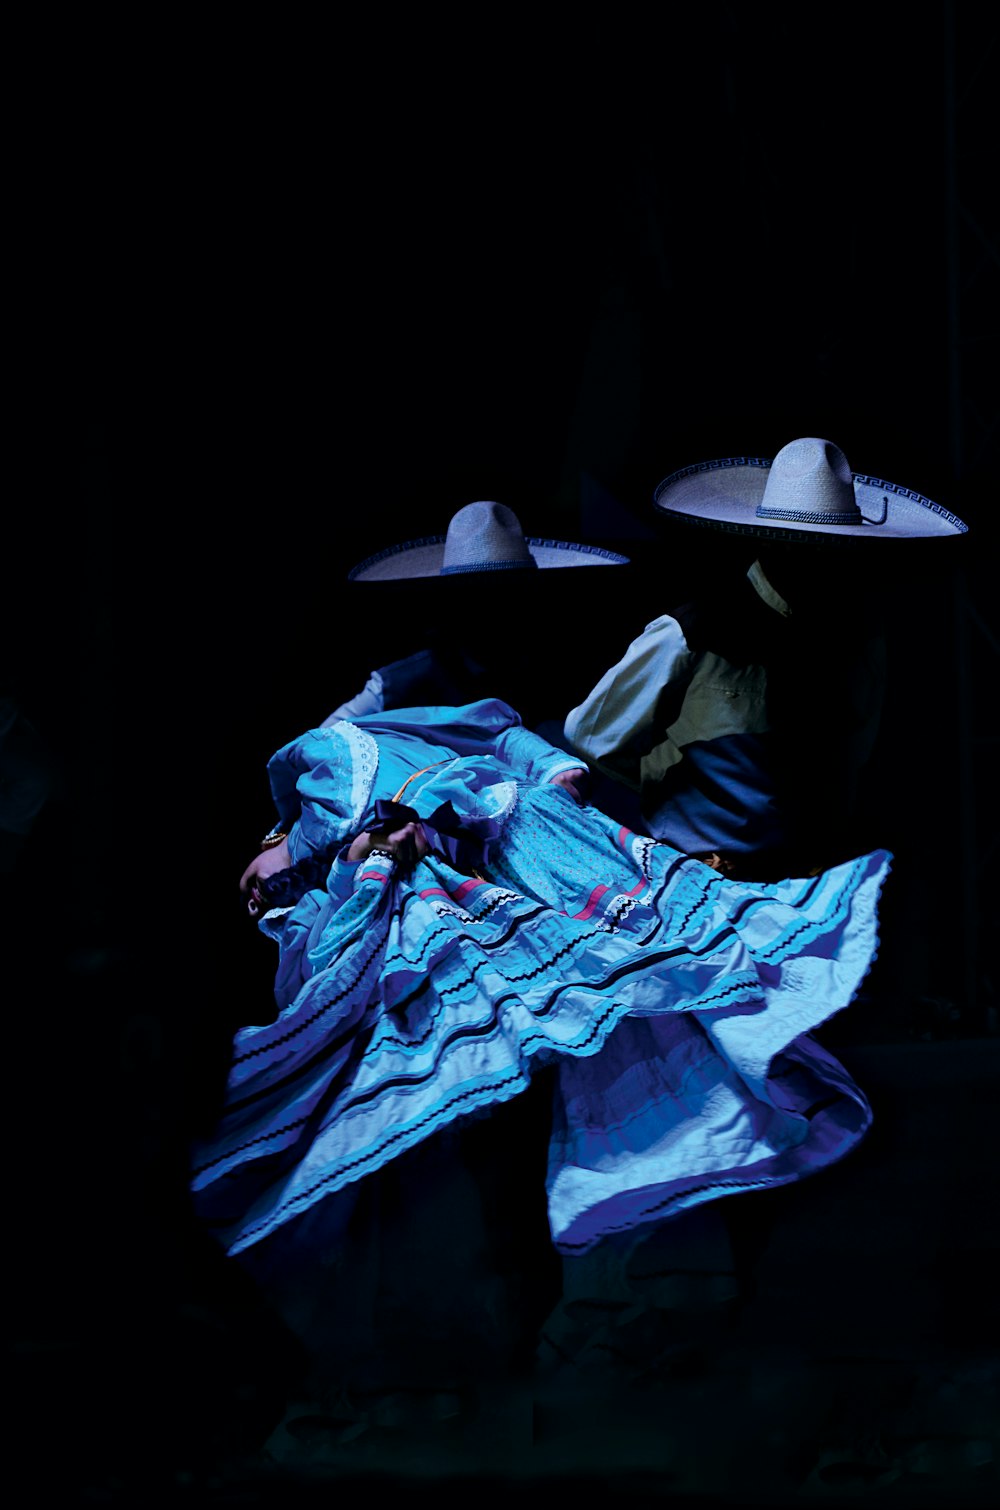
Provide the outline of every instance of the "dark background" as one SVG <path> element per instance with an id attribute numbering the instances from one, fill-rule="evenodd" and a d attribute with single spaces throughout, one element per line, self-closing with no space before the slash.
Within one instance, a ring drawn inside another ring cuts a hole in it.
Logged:
<path id="1" fill-rule="evenodd" d="M 799 434 L 835 439 L 855 468 L 916 489 L 966 520 L 970 534 L 886 563 L 891 688 L 868 800 L 872 839 L 898 854 L 869 1015 L 844 1031 L 845 1048 L 983 1054 L 995 1050 L 996 976 L 989 955 L 996 831 L 995 441 L 996 437 L 995 25 L 988 7 L 948 3 L 872 28 L 870 8 L 719 5 L 595 14 L 400 15 L 195 23 L 70 30 L 26 41 L 13 167 L 16 336 L 11 432 L 17 467 L 6 510 L 5 680 L 47 743 L 57 774 L 52 794 L 6 887 L 15 1047 L 15 1238 L 22 1423 L 39 1450 L 63 1439 L 84 1483 L 123 1484 L 155 1463 L 165 1482 L 240 1429 L 227 1385 L 239 1348 L 285 1346 L 260 1302 L 200 1244 L 185 1207 L 184 1140 L 214 1097 L 231 1030 L 267 1005 L 271 955 L 246 929 L 234 885 L 271 818 L 263 766 L 271 751 L 358 688 L 370 669 L 418 642 L 410 605 L 345 580 L 368 552 L 444 528 L 471 498 L 499 497 L 532 534 L 615 546 L 634 559 L 594 585 L 552 584 L 537 651 L 552 661 L 554 713 L 566 709 L 684 580 L 684 560 L 652 548 L 652 490 L 674 468 L 719 455 L 770 455 Z M 912 1096 L 895 1082 L 891 1053 L 881 1072 L 889 1105 L 936 1116 L 935 1073 Z M 957 1175 L 967 1148 L 952 1124 L 920 1200 Z M 509 632 L 501 614 L 482 615 L 484 636 Z"/>

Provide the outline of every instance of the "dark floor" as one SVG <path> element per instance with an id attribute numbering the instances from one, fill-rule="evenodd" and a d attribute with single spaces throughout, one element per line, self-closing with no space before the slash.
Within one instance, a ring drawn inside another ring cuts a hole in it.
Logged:
<path id="1" fill-rule="evenodd" d="M 309 1356 L 247 1274 L 202 1241 L 182 1209 L 165 1219 L 159 1194 L 173 1179 L 140 1149 L 124 1156 L 124 1175 L 145 1171 L 151 1199 L 138 1199 L 128 1231 L 119 1220 L 112 1244 L 80 1174 L 61 1191 L 63 1244 L 39 1244 L 12 1300 L 15 1332 L 11 1453 L 20 1466 L 21 1504 L 246 1506 L 323 1505 L 362 1492 L 426 1489 L 443 1503 L 578 1500 L 591 1492 L 630 1505 L 879 1504 L 889 1506 L 984 1506 L 996 1497 L 1000 1438 L 1000 1353 L 997 1346 L 998 1211 L 994 1107 L 1000 1076 L 1000 1041 L 992 1036 L 838 1045 L 838 1052 L 871 1096 L 876 1122 L 862 1147 L 836 1167 L 796 1187 L 717 1203 L 731 1263 L 678 1230 L 674 1267 L 647 1298 L 564 1296 L 540 1317 L 530 1348 L 464 1374 L 442 1359 L 437 1375 L 372 1377 L 355 1388 L 317 1387 Z M 394 1342 L 405 1357 L 406 1313 Z"/>

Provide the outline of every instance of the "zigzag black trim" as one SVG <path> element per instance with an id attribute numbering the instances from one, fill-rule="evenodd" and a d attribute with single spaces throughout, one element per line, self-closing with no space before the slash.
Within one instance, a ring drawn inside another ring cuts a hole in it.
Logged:
<path id="1" fill-rule="evenodd" d="M 438 1008 L 429 1019 L 426 1031 L 420 1037 L 407 1039 L 395 1035 L 387 1040 L 398 1047 L 407 1048 L 420 1048 L 431 1035 L 433 1028 L 441 1015 L 444 1003 L 444 997 L 460 991 L 469 985 L 474 985 L 476 974 L 493 962 L 488 959 L 480 959 L 463 979 L 454 986 L 440 988 L 438 992 Z M 410 1004 L 430 985 L 427 981 L 407 1000 Z M 399 1007 L 395 1005 L 387 1010 L 395 1012 Z M 449 1038 L 442 1047 L 453 1040 Z"/>
<path id="2" fill-rule="evenodd" d="M 364 1097 L 346 1104 L 341 1111 L 345 1112 L 387 1089 L 408 1084 L 415 1086 L 425 1083 L 432 1078 L 444 1054 L 464 1037 L 479 1036 L 499 1026 L 499 1013 L 512 993 L 504 993 L 492 1006 L 492 1014 L 489 1022 L 458 1029 L 447 1037 L 441 1044 L 431 1067 L 425 1074 L 410 1081 L 403 1077 L 383 1083 Z M 840 891 L 838 905 L 820 921 L 808 920 L 760 957 L 766 959 L 780 950 L 786 949 L 795 938 L 812 927 L 828 926 L 832 919 L 843 912 L 843 903 L 848 887 Z M 711 952 L 721 938 L 735 931 L 729 923 L 707 941 L 707 947 L 697 951 L 680 946 L 663 952 L 660 957 L 664 962 L 686 953 L 696 957 Z M 578 946 L 579 940 L 570 942 L 555 954 L 532 970 L 508 978 L 510 983 L 522 983 L 536 977 Z M 727 997 L 747 989 L 744 983 L 737 983 L 702 999 L 699 1005 L 685 1009 L 689 1011 L 706 1011 L 719 1004 Z M 600 982 L 599 988 L 604 990 L 638 969 L 648 968 L 650 963 L 648 958 L 628 962 L 617 970 L 613 971 Z M 440 998 L 458 992 L 475 983 L 475 977 L 490 961 L 484 958 L 474 966 L 471 972 L 453 986 L 445 988 L 439 993 Z M 430 1036 L 441 1012 L 437 1012 L 428 1024 L 426 1032 L 419 1038 L 407 1040 L 398 1037 L 391 1040 L 401 1047 L 419 1048 Z M 570 988 L 577 983 L 568 982 L 554 991 L 548 1001 L 533 1014 L 537 1018 L 545 1017 L 552 1011 L 563 990 Z M 264 1091 L 255 1093 L 233 1104 L 233 1109 L 246 1106 L 259 1096 L 272 1094 L 284 1081 L 269 1085 Z M 256 1143 L 266 1141 L 300 1124 L 296 1121 L 273 1133 L 265 1134 L 240 1146 L 240 1150 L 251 1147 Z M 813 893 L 821 878 L 815 878 L 792 905 L 799 905 Z M 767 899 L 750 897 L 739 909 L 743 915 L 751 907 Z M 535 1041 L 545 1042 L 544 1034 L 533 1034 L 524 1040 L 525 1045 Z M 688 910 L 682 925 L 684 927 L 701 902 Z M 294 1080 L 306 1066 L 300 1064 L 287 1079 Z M 599 1020 L 596 1030 L 583 1043 L 590 1043 L 608 1014 Z M 505 938 L 518 927 L 523 920 L 514 920 Z M 342 1039 L 356 1034 L 359 1025 L 355 1025 Z M 327 1046 L 329 1054 L 335 1052 L 339 1042 Z M 702 902 L 710 886 L 708 880 L 702 890 Z M 311 1018 L 310 1023 L 323 1013 L 324 1007 Z M 860 870 L 861 862 L 852 869 L 852 876 Z M 425 989 L 429 982 L 425 982 L 419 990 Z M 671 871 L 676 867 L 679 861 L 672 864 Z M 416 1000 L 417 992 L 409 1001 Z M 664 925 L 660 922 L 656 931 Z M 202 1167 L 209 1168 L 211 1164 Z"/>
<path id="3" fill-rule="evenodd" d="M 354 987 L 364 974 L 377 951 L 373 951 L 354 980 L 342 991 L 318 1008 L 310 1017 L 282 1036 L 271 1040 L 266 1044 L 248 1051 L 242 1055 L 234 1056 L 233 1064 L 244 1063 L 289 1041 L 300 1033 L 305 1031 L 331 1008 L 337 1005 Z M 680 856 L 671 865 L 665 875 L 658 897 L 662 895 L 673 873 L 686 857 Z M 697 908 L 696 903 L 679 926 L 684 927 Z M 477 922 L 488 915 L 489 907 L 481 914 L 474 915 Z M 553 963 L 567 951 L 563 950 L 548 962 Z M 652 931 L 654 934 L 664 925 L 659 921 Z M 394 908 L 392 914 L 401 916 L 401 909 Z M 504 898 L 497 898 L 494 905 L 499 905 Z M 529 979 L 531 975 L 513 978 L 515 979 Z"/>
<path id="4" fill-rule="evenodd" d="M 624 963 L 593 984 L 595 989 L 605 991 L 626 976 L 685 955 L 697 959 L 711 954 L 722 940 L 735 931 L 727 922 L 706 940 L 699 950 L 683 945 L 662 949 Z M 504 978 L 508 985 L 522 984 L 544 973 L 562 958 L 580 946 L 581 938 L 570 941 L 531 970 Z M 439 1000 L 461 992 L 474 984 L 476 975 L 493 961 L 482 958 L 470 971 L 454 984 L 438 990 Z M 577 982 L 571 981 L 559 985 L 545 1004 L 533 1011 L 533 1016 L 539 1020 L 550 1014 L 563 990 L 574 988 Z M 419 1047 L 430 1036 L 440 1012 L 429 1023 L 425 1034 L 419 1038 L 407 1040 L 398 1037 L 393 1040 L 399 1047 Z M 231 1104 L 233 1109 L 250 1104 L 259 1095 L 266 1095 L 276 1088 L 279 1082 L 272 1082 L 264 1092 L 253 1093 Z M 492 1005 L 494 1013 L 498 1013 L 515 992 L 509 991 L 498 997 Z M 316 1062 L 312 1059 L 298 1065 L 281 1084 L 294 1079 L 309 1065 Z M 348 1036 L 352 1036 L 358 1029 L 354 1027 L 329 1045 L 329 1052 L 333 1053 Z M 461 1034 L 459 1030 L 442 1042 L 435 1066 L 444 1050 Z M 408 1000 L 411 1004 L 430 984 L 429 980 L 422 983 Z M 731 992 L 729 987 L 721 993 L 706 1000 L 720 1001 Z M 663 928 L 663 922 L 659 920 L 652 933 L 659 933 Z M 595 927 L 588 932 L 597 932 Z"/>
<path id="5" fill-rule="evenodd" d="M 441 925 L 427 934 L 417 956 L 411 958 L 399 951 L 391 957 L 387 956 L 386 965 L 398 960 L 411 969 L 420 968 L 420 961 L 427 947 L 440 937 L 448 935 L 453 931 Z M 493 898 L 480 914 L 469 914 L 474 924 L 480 924 L 503 904 L 520 895 L 506 890 L 502 894 Z M 533 904 L 533 910 L 520 919 L 516 919 L 499 939 L 482 941 L 472 940 L 477 946 L 484 949 L 493 948 L 510 936 L 511 929 L 531 917 L 536 916 L 544 904 Z M 420 899 L 413 892 L 404 898 L 400 914 L 406 906 Z"/>
<path id="6" fill-rule="evenodd" d="M 348 1102 L 339 1110 L 342 1114 L 373 1099 L 388 1089 L 407 1087 L 413 1089 L 432 1080 L 445 1053 L 464 1038 L 487 1036 L 500 1029 L 500 1011 L 516 993 L 508 992 L 491 1003 L 491 1015 L 488 1021 L 457 1028 L 439 1045 L 432 1064 L 420 1076 L 397 1076 L 381 1082 L 363 1095 Z M 710 1011 L 730 996 L 749 993 L 747 981 L 738 981 L 700 998 L 688 1011 Z M 570 980 L 555 987 L 546 1002 L 531 1012 L 534 1020 L 542 1020 L 552 1012 L 561 994 L 576 987 L 577 983 Z M 646 968 L 644 960 L 630 960 L 609 975 L 602 984 L 605 988 L 618 983 L 628 976 Z M 528 1034 L 521 1042 L 524 1047 L 533 1041 L 550 1043 L 545 1034 Z M 577 1047 L 561 1049 L 552 1044 L 554 1052 L 572 1054 Z M 622 1004 L 614 1001 L 608 1011 L 617 1010 Z M 595 1035 L 591 1033 L 582 1043 L 590 1043 Z M 482 960 L 475 970 L 489 962 Z M 628 1016 L 628 1008 L 623 1008 L 623 1014 Z M 598 1028 L 604 1019 L 598 1019 Z M 678 949 L 674 954 L 686 952 Z"/>
<path id="7" fill-rule="evenodd" d="M 268 1052 L 289 1041 L 308 1028 L 352 991 L 361 979 L 379 950 L 375 949 L 367 958 L 363 966 L 354 979 L 339 993 L 317 1008 L 310 1017 L 285 1034 L 271 1040 L 266 1044 L 248 1051 L 244 1054 L 234 1056 L 233 1064 L 244 1063 L 253 1058 Z"/>
<path id="8" fill-rule="evenodd" d="M 216 1158 L 196 1167 L 193 1172 L 194 1177 L 231 1158 L 235 1155 L 251 1148 L 261 1143 L 269 1141 L 302 1126 L 310 1120 L 309 1116 L 303 1116 L 269 1133 L 260 1135 L 230 1149 Z"/>
<path id="9" fill-rule="evenodd" d="M 819 919 L 807 919 L 797 928 L 784 936 L 761 955 L 761 959 L 768 959 L 772 956 L 787 949 L 794 940 L 811 928 L 816 930 L 827 929 L 845 915 L 845 904 L 848 895 L 854 896 L 854 889 L 853 885 L 840 888 L 832 907 Z M 800 900 L 807 900 L 822 878 L 818 877 L 802 895 L 802 899 L 797 898 L 795 906 L 799 905 Z M 863 864 L 859 863 L 852 867 L 850 879 L 853 884 L 854 877 L 860 873 Z"/>
<path id="10" fill-rule="evenodd" d="M 494 1012 L 487 1021 L 472 1025 L 466 1025 L 452 1033 L 441 1045 L 432 1065 L 421 1075 L 412 1077 L 398 1076 L 380 1082 L 369 1091 L 345 1103 L 338 1111 L 338 1118 L 393 1089 L 407 1087 L 412 1091 L 432 1080 L 446 1051 L 463 1040 L 491 1035 L 500 1028 L 499 1016 Z M 201 1173 L 237 1153 L 269 1140 L 302 1125 L 309 1118 L 300 1118 L 274 1131 L 249 1140 L 216 1159 L 199 1167 L 194 1173 Z M 699 1000 L 693 1011 L 707 1011 L 719 1004 L 727 997 L 747 991 L 747 983 L 738 981 L 725 988 Z M 558 1051 L 569 1055 L 591 1043 L 600 1031 L 607 1019 L 623 1006 L 620 1002 L 612 1002 L 595 1024 L 590 1034 L 572 1047 Z M 568 983 L 556 990 L 548 1003 L 533 1015 L 539 1017 L 548 1014 L 560 992 L 575 983 Z M 522 1042 L 525 1047 L 534 1041 L 548 1043 L 545 1034 L 528 1034 Z M 640 962 L 631 962 L 615 976 L 616 981 L 639 968 Z M 628 1016 L 628 1008 L 623 1008 L 623 1015 Z M 507 999 L 501 998 L 498 1007 Z"/>
<path id="11" fill-rule="evenodd" d="M 287 1075 L 269 1082 L 267 1086 L 230 1102 L 227 1111 L 243 1109 L 295 1081 L 308 1069 L 315 1068 L 332 1055 L 351 1037 L 355 1036 L 361 1025 L 356 1023 L 327 1043 L 316 1046 L 316 1052 L 296 1064 Z M 468 975 L 454 985 L 438 989 L 439 1006 L 428 1019 L 425 1032 L 416 1038 L 405 1038 L 398 1034 L 388 1034 L 383 1041 L 401 1048 L 420 1048 L 430 1037 L 441 1014 L 445 997 L 454 994 L 475 983 L 475 975 L 491 962 L 488 957 L 477 962 Z M 502 936 L 492 941 L 475 941 L 476 947 L 486 952 L 504 944 L 519 927 L 545 910 L 543 903 L 535 904 L 533 911 L 513 920 Z M 407 1009 L 432 986 L 428 976 L 407 998 L 383 1009 L 389 1013 Z M 561 956 L 564 950 L 537 968 L 545 969 Z M 300 1030 L 296 1029 L 275 1042 L 285 1042 Z M 303 1028 L 316 1020 L 317 1012 Z M 576 947 L 579 939 L 566 947 Z M 328 1004 L 333 1006 L 339 997 Z"/>
<path id="12" fill-rule="evenodd" d="M 404 1137 L 437 1120 L 461 1102 L 481 1094 L 483 1088 L 479 1087 L 462 1092 L 451 1101 L 444 1104 L 408 1129 L 393 1134 L 383 1143 L 363 1156 L 344 1166 L 341 1170 L 330 1174 L 283 1206 L 277 1208 L 275 1215 L 309 1201 L 312 1196 L 333 1180 L 348 1172 L 374 1160 L 387 1149 Z M 506 1086 L 519 1084 L 521 1076 L 513 1075 L 496 1082 L 490 1088 L 494 1093 Z M 242 1236 L 249 1238 L 256 1232 L 272 1223 L 264 1221 L 247 1230 Z"/>
<path id="13" fill-rule="evenodd" d="M 300 1033 L 305 1031 L 332 1007 L 336 1006 L 354 987 L 365 973 L 375 955 L 376 949 L 368 958 L 354 980 L 347 987 L 320 1007 L 307 1019 L 280 1037 L 270 1040 L 267 1044 L 234 1057 L 233 1065 L 246 1062 L 250 1059 L 288 1042 Z M 472 915 L 475 922 L 479 922 L 504 901 L 504 897 L 498 897 L 485 908 L 482 913 Z M 402 918 L 402 906 L 413 897 L 405 897 L 400 905 L 392 909 L 391 917 Z M 337 1039 L 330 1047 L 335 1047 L 343 1039 Z M 349 946 L 345 946 L 337 954 L 343 954 Z M 540 903 L 535 913 L 528 914 L 533 917 L 541 908 Z M 484 944 L 480 947 L 494 947 Z M 243 1105 L 246 1101 L 235 1104 Z M 305 1063 L 312 1063 L 311 1059 Z"/>
<path id="14" fill-rule="evenodd" d="M 344 1030 L 334 1037 L 317 1043 L 312 1054 L 307 1058 L 298 1060 L 290 1070 L 279 1078 L 269 1080 L 266 1085 L 229 1101 L 223 1109 L 223 1117 L 272 1097 L 279 1091 L 301 1078 L 308 1071 L 316 1071 L 342 1048 L 357 1038 L 359 1034 L 374 1027 L 379 1005 L 369 1000 L 358 1018 L 350 1022 Z"/>
<path id="15" fill-rule="evenodd" d="M 707 881 L 703 883 L 701 895 L 689 909 L 687 913 L 677 928 L 678 932 L 682 932 L 692 917 L 704 904 L 707 898 L 711 883 Z"/>
<path id="16" fill-rule="evenodd" d="M 765 904 L 774 904 L 774 897 L 749 897 L 739 904 L 734 911 L 732 918 L 734 925 L 742 920 L 745 915 L 753 908 Z M 811 879 L 805 887 L 786 905 L 795 910 L 799 909 L 807 903 L 818 888 L 823 879 L 822 875 Z"/>
<path id="17" fill-rule="evenodd" d="M 617 1002 L 611 1002 L 607 1009 L 597 1020 L 587 1037 L 574 1043 L 572 1050 L 563 1050 L 564 1054 L 577 1051 L 593 1042 L 609 1018 L 616 1012 L 622 1009 L 622 1004 Z M 548 1042 L 547 1038 L 539 1032 L 527 1035 L 522 1042 L 525 1048 L 534 1041 L 543 1042 Z M 623 1015 L 628 1016 L 628 1008 L 623 1009 Z"/>

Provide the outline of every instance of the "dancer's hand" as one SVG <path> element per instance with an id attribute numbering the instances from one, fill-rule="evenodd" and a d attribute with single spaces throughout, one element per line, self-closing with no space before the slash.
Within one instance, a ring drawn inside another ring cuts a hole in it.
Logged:
<path id="1" fill-rule="evenodd" d="M 583 805 L 590 786 L 590 771 L 585 768 L 576 768 L 559 772 L 552 778 L 553 784 L 558 784 L 571 795 L 578 805 Z"/>
<path id="2" fill-rule="evenodd" d="M 406 874 L 430 851 L 421 823 L 410 822 L 389 833 L 377 831 L 364 831 L 355 838 L 348 851 L 348 860 L 359 861 L 367 858 L 374 848 L 386 850 L 392 854 L 401 873 Z"/>

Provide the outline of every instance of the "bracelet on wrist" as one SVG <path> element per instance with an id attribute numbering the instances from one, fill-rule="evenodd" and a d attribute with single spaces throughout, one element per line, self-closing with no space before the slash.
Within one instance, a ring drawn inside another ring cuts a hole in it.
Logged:
<path id="1" fill-rule="evenodd" d="M 372 847 L 369 851 L 369 857 L 375 855 L 386 857 L 395 862 L 396 857 L 393 852 L 385 848 L 379 847 Z"/>
<path id="2" fill-rule="evenodd" d="M 262 851 L 276 846 L 287 839 L 287 834 L 283 831 L 276 829 L 272 829 L 260 842 L 260 847 Z"/>

